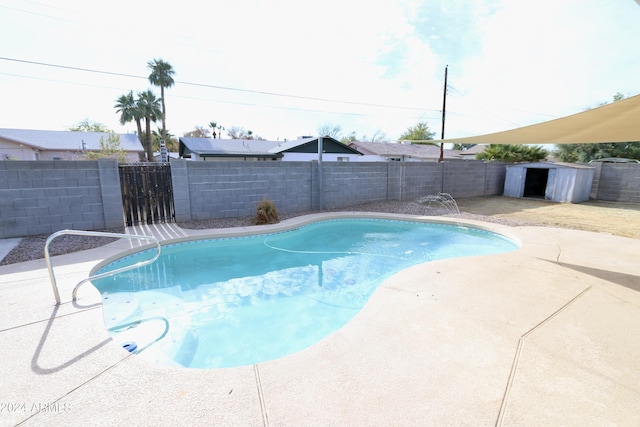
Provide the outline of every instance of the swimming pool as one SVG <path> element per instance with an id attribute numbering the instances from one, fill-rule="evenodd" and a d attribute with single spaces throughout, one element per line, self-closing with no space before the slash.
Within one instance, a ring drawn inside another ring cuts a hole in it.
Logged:
<path id="1" fill-rule="evenodd" d="M 480 229 L 440 223 L 360 218 L 322 220 L 289 231 L 241 237 L 197 240 L 163 246 L 162 256 L 153 264 L 93 281 L 102 295 L 105 324 L 115 339 L 122 344 L 127 343 L 143 357 L 160 364 L 197 368 L 217 368 L 249 365 L 278 358 L 307 348 L 339 329 L 358 313 L 378 286 L 392 275 L 411 266 L 436 259 L 502 253 L 516 249 L 518 245 L 503 236 Z M 133 264 L 153 255 L 153 251 L 143 251 L 114 261 L 101 268 L 99 273 Z"/>

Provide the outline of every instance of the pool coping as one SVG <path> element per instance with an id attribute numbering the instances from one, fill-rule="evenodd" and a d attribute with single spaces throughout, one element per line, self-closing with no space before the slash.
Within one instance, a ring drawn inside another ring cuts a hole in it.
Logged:
<path id="1" fill-rule="evenodd" d="M 517 239 L 521 248 L 505 254 L 428 262 L 404 270 L 384 282 L 359 314 L 340 330 L 310 348 L 284 358 L 248 367 L 207 370 L 152 366 L 115 345 L 104 329 L 98 292 L 90 286 L 82 288 L 78 304 L 69 303 L 71 288 L 104 258 L 135 248 L 122 241 L 92 250 L 53 258 L 64 303 L 55 308 L 43 260 L 0 267 L 0 336 L 6 344 L 1 346 L 4 410 L 0 411 L 0 424 L 73 425 L 127 423 L 131 425 L 219 424 L 224 425 L 381 425 L 396 424 L 475 425 L 588 424 L 632 424 L 640 418 L 636 407 L 640 394 L 640 270 L 636 259 L 640 249 L 640 240 L 589 232 L 543 227 L 512 227 L 464 219 L 356 212 L 306 215 L 274 225 L 218 230 L 184 230 L 190 237 L 243 235 L 298 227 L 320 218 L 369 217 L 463 223 Z"/>

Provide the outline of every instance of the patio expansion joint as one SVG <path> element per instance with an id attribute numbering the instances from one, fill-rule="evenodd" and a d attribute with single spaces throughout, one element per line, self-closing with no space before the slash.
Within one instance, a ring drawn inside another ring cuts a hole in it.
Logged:
<path id="1" fill-rule="evenodd" d="M 519 338 L 511 369 L 509 375 L 495 426 L 502 426 L 508 403 L 508 401 L 512 386 L 518 369 L 520 358 L 526 338 L 542 327 L 582 297 L 593 288 L 589 286 L 578 294 L 553 313 L 530 329 Z"/>
<path id="2" fill-rule="evenodd" d="M 263 424 L 265 427 L 269 426 L 268 416 L 267 414 L 263 391 L 260 377 L 258 365 L 253 365 L 254 369 L 254 373 L 255 377 L 257 390 L 263 422 Z"/>
<path id="3" fill-rule="evenodd" d="M 134 353 L 130 353 L 120 360 L 113 364 L 108 366 L 104 369 L 65 393 L 56 399 L 51 401 L 51 405 L 55 405 L 62 400 L 75 392 L 80 390 L 86 385 L 91 383 L 107 372 L 114 368 L 121 363 L 130 358 L 134 356 Z M 21 425 L 27 422 L 33 418 L 38 416 L 41 412 L 46 412 L 46 408 L 34 413 L 28 417 L 19 422 L 17 426 Z"/>
<path id="4" fill-rule="evenodd" d="M 47 319 L 37 320 L 6 329 L 0 332 L 17 329 L 46 322 L 47 324 L 41 338 L 33 355 L 31 364 L 34 371 L 34 363 L 37 367 L 39 358 L 43 347 L 53 323 L 56 319 L 60 319 L 95 310 L 102 306 L 90 306 L 84 309 L 64 314 L 58 315 L 57 312 L 62 305 L 55 305 L 51 316 Z M 108 366 L 89 378 L 74 387 L 48 402 L 51 405 L 57 405 L 61 400 L 95 380 L 103 374 L 134 355 L 130 353 L 120 360 Z M 37 369 L 39 371 L 50 371 L 45 373 L 49 373 L 67 368 L 74 363 L 81 357 L 85 357 L 83 354 L 67 362 L 52 369 Z M 22 425 L 42 413 L 47 411 L 46 406 L 21 421 L 16 425 Z M 93 347 L 95 349 L 102 347 L 103 343 Z"/>
<path id="5" fill-rule="evenodd" d="M 30 322 L 8 327 L 0 330 L 0 333 L 17 329 L 42 323 L 51 321 L 51 318 L 36 320 Z M 101 304 L 100 306 L 89 307 L 87 308 L 72 312 L 55 316 L 55 318 L 62 318 L 79 314 L 96 309 L 101 308 Z"/>

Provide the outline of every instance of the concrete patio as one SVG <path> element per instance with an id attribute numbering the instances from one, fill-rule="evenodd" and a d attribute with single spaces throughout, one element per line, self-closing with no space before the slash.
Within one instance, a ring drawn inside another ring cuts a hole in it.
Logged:
<path id="1" fill-rule="evenodd" d="M 206 370 L 156 366 L 118 347 L 105 330 L 99 293 L 89 284 L 80 289 L 78 304 L 71 303 L 71 290 L 100 261 L 132 247 L 129 241 L 122 240 L 97 249 L 52 258 L 63 303 L 55 307 L 47 270 L 43 260 L 0 267 L 0 397 L 0 425 L 84 426 L 89 425 L 225 425 L 246 426 L 359 425 L 516 426 L 551 425 L 599 426 L 605 425 L 636 426 L 640 424 L 640 240 L 573 230 L 538 227 L 513 227 L 465 221 L 518 239 L 523 246 L 517 251 L 499 255 L 433 261 L 404 270 L 382 284 L 361 312 L 343 328 L 306 350 L 277 360 L 246 367 Z M 166 239 L 209 234 L 214 231 L 184 230 L 170 226 L 135 232 L 153 233 Z M 319 214 L 286 220 L 271 229 L 290 227 L 323 216 Z M 215 230 L 217 236 L 257 231 L 260 226 L 243 229 Z M 375 213 L 374 217 L 399 217 Z"/>

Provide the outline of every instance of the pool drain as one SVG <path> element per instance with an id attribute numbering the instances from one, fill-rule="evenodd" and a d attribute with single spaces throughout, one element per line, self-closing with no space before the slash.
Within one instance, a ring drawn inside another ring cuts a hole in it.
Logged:
<path id="1" fill-rule="evenodd" d="M 136 351 L 137 347 L 137 345 L 136 343 L 131 341 L 132 342 L 126 342 L 122 344 L 122 347 L 126 350 L 132 353 Z"/>

